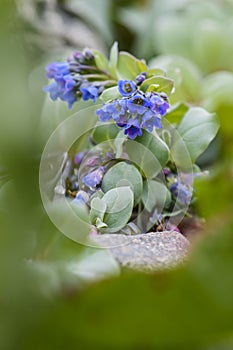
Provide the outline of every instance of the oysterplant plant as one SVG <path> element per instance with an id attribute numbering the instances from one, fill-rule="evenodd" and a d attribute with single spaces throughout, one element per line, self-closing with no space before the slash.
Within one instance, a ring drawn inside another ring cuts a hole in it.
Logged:
<path id="1" fill-rule="evenodd" d="M 85 49 L 81 52 L 76 52 L 65 62 L 53 62 L 46 67 L 46 76 L 52 81 L 44 89 L 54 101 L 59 99 L 67 103 L 70 110 L 78 100 L 92 100 L 96 107 L 96 124 L 91 130 L 82 149 L 76 145 L 69 151 L 69 170 L 66 175 L 63 194 L 80 217 L 92 227 L 91 232 L 100 233 L 111 233 L 136 234 L 164 230 L 175 230 L 179 231 L 183 218 L 195 216 L 193 188 L 194 177 L 206 174 L 195 163 L 216 135 L 218 127 L 215 115 L 197 106 L 192 106 L 184 101 L 171 105 L 169 98 L 175 91 L 174 83 L 163 70 L 156 67 L 150 69 L 143 59 L 138 59 L 127 52 L 118 52 L 118 45 L 114 42 L 108 58 L 97 50 Z"/>

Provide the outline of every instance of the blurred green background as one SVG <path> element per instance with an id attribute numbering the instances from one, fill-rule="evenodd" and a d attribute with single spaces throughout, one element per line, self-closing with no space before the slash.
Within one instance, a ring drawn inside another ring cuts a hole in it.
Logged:
<path id="1" fill-rule="evenodd" d="M 198 1 L 184 0 L 175 1 L 137 0 L 133 1 L 91 0 L 12 1 L 2 0 L 0 4 L 0 54 L 1 84 L 0 171 L 0 350 L 90 349 L 176 349 L 233 350 L 233 220 L 232 216 L 233 174 L 233 62 L 232 58 L 233 0 Z M 109 255 L 104 251 L 84 247 L 69 240 L 54 227 L 44 210 L 40 199 L 38 177 L 40 157 L 47 139 L 58 123 L 69 114 L 65 107 L 54 113 L 55 106 L 46 101 L 46 109 L 42 89 L 46 82 L 44 75 L 44 65 L 53 58 L 58 59 L 75 50 L 88 46 L 107 52 L 114 40 L 118 41 L 121 50 L 128 50 L 140 58 L 145 57 L 151 64 L 163 67 L 175 81 L 177 87 L 172 102 L 183 101 L 202 106 L 217 113 L 221 126 L 218 138 L 199 162 L 211 171 L 211 177 L 196 183 L 197 209 L 200 216 L 206 218 L 206 229 L 193 243 L 193 250 L 189 261 L 175 270 L 155 273 L 151 275 L 125 272 L 121 274 Z"/>

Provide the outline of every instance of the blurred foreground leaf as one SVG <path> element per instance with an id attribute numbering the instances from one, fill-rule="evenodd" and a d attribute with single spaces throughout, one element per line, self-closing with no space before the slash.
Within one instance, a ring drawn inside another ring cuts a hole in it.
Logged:
<path id="1" fill-rule="evenodd" d="M 224 219 L 227 225 L 211 226 L 205 239 L 196 248 L 189 263 L 175 271 L 157 273 L 153 275 L 139 274 L 125 274 L 118 278 L 97 283 L 82 291 L 69 290 L 63 289 L 62 295 L 56 296 L 49 302 L 45 300 L 46 309 L 39 313 L 30 312 L 32 319 L 25 328 L 25 318 L 19 324 L 19 318 L 14 319 L 13 325 L 17 323 L 17 329 L 21 329 L 17 339 L 17 349 L 31 349 L 35 343 L 38 349 L 51 349 L 58 348 L 63 344 L 70 348 L 82 348 L 117 349 L 121 348 L 130 349 L 134 348 L 183 349 L 198 349 L 206 350 L 217 344 L 221 346 L 216 349 L 222 349 L 221 344 L 232 345 L 233 341 L 233 298 L 232 294 L 233 282 L 232 270 L 233 266 L 233 237 L 232 233 L 233 221 L 225 214 Z"/>

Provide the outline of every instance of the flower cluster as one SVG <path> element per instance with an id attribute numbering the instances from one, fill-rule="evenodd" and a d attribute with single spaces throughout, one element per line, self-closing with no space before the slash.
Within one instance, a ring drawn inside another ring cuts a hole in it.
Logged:
<path id="1" fill-rule="evenodd" d="M 166 167 L 163 171 L 164 174 L 167 182 L 167 185 L 171 193 L 175 199 L 177 199 L 180 204 L 185 205 L 189 205 L 191 201 L 192 198 L 193 188 L 192 184 L 195 177 L 200 176 L 200 173 L 193 174 L 189 173 L 182 173 L 184 172 L 179 173 L 179 175 L 172 172 L 167 168 Z"/>
<path id="2" fill-rule="evenodd" d="M 67 59 L 67 62 L 54 62 L 46 66 L 46 77 L 54 80 L 49 86 L 44 87 L 44 91 L 49 93 L 52 100 L 60 99 L 68 103 L 69 110 L 71 109 L 75 101 L 81 96 L 84 100 L 92 99 L 95 102 L 104 89 L 104 82 L 95 81 L 96 75 L 102 73 L 96 66 L 94 57 L 91 51 L 86 49 L 84 52 L 75 52 L 72 58 Z"/>
<path id="3" fill-rule="evenodd" d="M 147 131 L 152 132 L 153 128 L 161 129 L 162 127 L 161 119 L 166 113 L 169 106 L 166 95 L 157 93 L 152 91 L 145 93 L 139 90 L 137 85 L 132 80 L 120 80 L 118 83 L 118 89 L 122 97 L 121 99 L 117 99 L 105 104 L 101 108 L 96 111 L 96 113 L 101 121 L 105 122 L 111 119 L 115 121 L 118 126 L 123 128 L 125 135 L 128 135 L 132 139 L 142 135 L 142 129 L 146 129 Z M 140 82 L 142 82 L 141 78 Z"/>
<path id="4" fill-rule="evenodd" d="M 69 178 L 69 187 L 71 191 L 76 191 L 81 188 L 91 193 L 97 189 L 101 183 L 103 177 L 107 169 L 108 168 L 102 165 L 114 159 L 114 153 L 108 149 L 104 150 L 96 148 L 92 151 L 88 150 L 82 151 L 75 154 L 73 160 L 75 171 L 76 174 L 72 174 Z M 79 168 L 82 163 L 82 170 L 79 174 Z M 80 185 L 77 181 L 79 177 L 80 181 Z"/>

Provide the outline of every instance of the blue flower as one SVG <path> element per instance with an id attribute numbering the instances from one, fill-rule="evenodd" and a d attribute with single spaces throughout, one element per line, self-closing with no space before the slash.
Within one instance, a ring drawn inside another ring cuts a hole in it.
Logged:
<path id="1" fill-rule="evenodd" d="M 130 139 L 134 139 L 138 136 L 142 136 L 142 129 L 141 129 L 139 120 L 130 118 L 127 123 L 124 127 L 124 134 L 129 136 Z"/>
<path id="2" fill-rule="evenodd" d="M 60 92 L 59 85 L 55 82 L 49 85 L 44 87 L 43 90 L 44 92 L 48 92 L 50 95 L 50 97 L 53 101 L 58 100 L 56 99 L 60 96 Z"/>
<path id="3" fill-rule="evenodd" d="M 76 154 L 75 154 L 74 158 L 74 162 L 76 165 L 80 165 L 86 153 L 87 152 L 81 152 L 83 151 L 79 152 Z"/>
<path id="4" fill-rule="evenodd" d="M 89 173 L 83 177 L 82 182 L 88 187 L 92 189 L 94 188 L 101 183 L 104 173 L 105 170 L 104 167 L 100 167 L 95 170 Z"/>
<path id="5" fill-rule="evenodd" d="M 57 74 L 56 79 L 57 80 L 50 85 L 43 88 L 44 91 L 49 93 L 52 100 L 56 101 L 59 97 L 62 101 L 66 101 L 68 104 L 69 109 L 71 109 L 73 104 L 76 100 L 76 98 L 73 90 L 76 84 L 71 75 L 68 74 L 63 76 L 62 75 L 58 76 Z"/>
<path id="6" fill-rule="evenodd" d="M 137 85 L 141 85 L 146 78 L 147 77 L 147 73 L 146 72 L 142 72 L 141 74 L 136 77 L 136 81 Z"/>
<path id="7" fill-rule="evenodd" d="M 146 94 L 138 90 L 132 94 L 134 95 L 127 96 L 120 99 L 115 100 L 103 105 L 102 108 L 98 109 L 96 113 L 101 121 L 107 121 L 111 119 L 115 121 L 118 126 L 125 129 L 125 134 L 129 136 L 129 138 L 134 138 L 142 135 L 142 128 L 146 129 L 148 132 L 152 132 L 153 128 L 162 129 L 162 124 L 161 119 L 166 113 L 169 105 L 165 98 L 156 93 L 152 92 Z M 132 81 L 125 81 L 121 80 L 118 84 L 124 86 L 125 82 L 130 83 Z"/>
<path id="8" fill-rule="evenodd" d="M 152 132 L 154 127 L 158 128 L 156 129 L 161 129 L 162 127 L 161 119 L 160 115 L 155 114 L 152 110 L 148 110 L 142 117 L 142 128 L 146 129 L 148 132 Z"/>
<path id="9" fill-rule="evenodd" d="M 89 197 L 88 193 L 82 190 L 80 190 L 76 195 L 75 199 L 72 202 L 76 204 L 81 203 L 86 204 L 88 201 L 90 197 Z"/>
<path id="10" fill-rule="evenodd" d="M 95 102 L 93 103 L 95 103 L 100 93 L 100 89 L 99 88 L 95 86 L 90 83 L 91 84 L 83 84 L 80 88 L 81 93 L 82 91 L 82 97 L 84 101 L 91 99 Z"/>
<path id="11" fill-rule="evenodd" d="M 143 94 L 138 92 L 137 94 L 136 94 L 132 97 L 128 99 L 127 104 L 128 109 L 130 114 L 137 114 L 141 115 L 145 113 L 148 109 L 150 106 L 150 101 L 143 96 Z"/>
<path id="12" fill-rule="evenodd" d="M 85 59 L 83 53 L 79 51 L 78 52 L 74 52 L 73 54 L 73 58 L 80 63 L 84 63 Z"/>
<path id="13" fill-rule="evenodd" d="M 166 113 L 169 106 L 168 102 L 163 98 L 157 94 L 153 93 L 150 93 L 149 97 L 151 105 L 151 110 L 155 112 L 156 113 L 160 114 L 160 116 L 164 116 Z"/>
<path id="14" fill-rule="evenodd" d="M 103 122 L 110 120 L 112 117 L 114 120 L 114 116 L 118 116 L 119 114 L 119 112 L 118 107 L 119 103 L 117 100 L 110 103 L 106 104 L 103 105 L 100 109 L 96 110 L 96 113 L 100 120 Z"/>
<path id="15" fill-rule="evenodd" d="M 136 84 L 133 81 L 129 80 L 119 80 L 118 85 L 118 89 L 120 93 L 123 97 L 127 97 L 132 95 L 135 91 L 136 93 L 137 88 Z"/>
<path id="16" fill-rule="evenodd" d="M 190 202 L 192 197 L 192 191 L 185 185 L 180 182 L 176 182 L 171 185 L 170 186 L 170 190 L 175 197 L 177 197 L 177 199 L 181 204 L 185 205 L 189 205 Z"/>
<path id="17" fill-rule="evenodd" d="M 55 80 L 60 77 L 66 75 L 70 73 L 69 70 L 69 63 L 67 62 L 54 62 L 47 65 L 46 70 L 46 77 L 48 78 L 55 79 Z"/>

